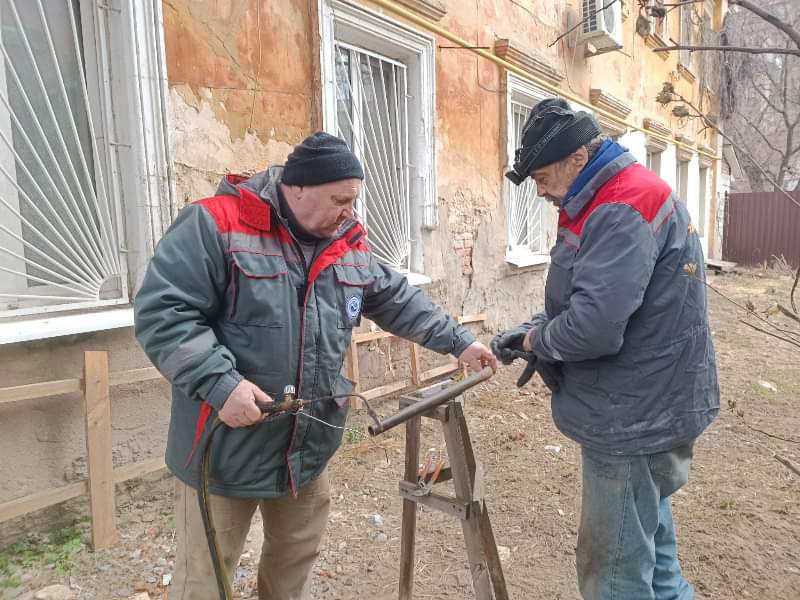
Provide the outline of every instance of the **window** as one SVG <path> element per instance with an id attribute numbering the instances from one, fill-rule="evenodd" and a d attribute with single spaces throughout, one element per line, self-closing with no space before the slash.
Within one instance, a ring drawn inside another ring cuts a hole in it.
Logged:
<path id="1" fill-rule="evenodd" d="M 655 17 L 655 33 L 662 39 L 667 39 L 669 34 L 668 23 L 668 19 L 669 13 L 666 9 L 663 16 Z M 663 0 L 656 0 L 655 5 L 660 8 L 665 9 Z"/>
<path id="2" fill-rule="evenodd" d="M 648 150 L 647 153 L 647 168 L 659 175 L 661 174 L 661 161 L 662 151 Z"/>
<path id="3" fill-rule="evenodd" d="M 433 40 L 373 12 L 339 0 L 322 0 L 322 60 L 324 87 L 325 126 L 328 131 L 342 137 L 362 162 L 365 172 L 365 180 L 361 197 L 356 206 L 360 219 L 368 230 L 373 251 L 379 261 L 405 273 L 421 273 L 423 269 L 421 235 L 423 227 L 436 226 L 438 212 L 435 201 L 434 159 L 432 126 L 434 101 L 433 74 Z"/>
<path id="4" fill-rule="evenodd" d="M 516 186 L 505 178 L 504 183 L 504 196 L 507 208 L 507 219 L 508 223 L 506 260 L 518 267 L 547 262 L 549 249 L 552 241 L 552 230 L 555 220 L 554 209 L 545 199 L 537 195 L 535 182 L 528 177 L 521 186 Z M 508 91 L 507 110 L 507 170 L 513 165 L 516 148 L 521 144 L 522 129 L 532 107 L 550 94 L 509 73 L 507 87 Z"/>
<path id="5" fill-rule="evenodd" d="M 679 161 L 676 164 L 676 187 L 675 189 L 678 195 L 680 201 L 686 203 L 688 195 L 688 179 L 689 161 Z"/>
<path id="6" fill-rule="evenodd" d="M 700 237 L 705 237 L 705 231 L 707 215 L 707 201 L 709 190 L 709 171 L 708 167 L 701 167 L 699 170 L 699 192 L 698 196 L 699 200 L 698 215 L 698 233 Z"/>
<path id="7" fill-rule="evenodd" d="M 19 317 L 49 312 L 129 304 L 130 287 L 154 242 L 170 221 L 171 211 L 164 117 L 162 31 L 152 24 L 161 21 L 159 0 L 137 2 L 115 11 L 90 0 L 0 0 L 0 45 L 4 54 L 0 61 L 0 318 L 14 319 L 19 340 Z M 142 222 L 152 226 L 147 236 L 141 232 Z"/>

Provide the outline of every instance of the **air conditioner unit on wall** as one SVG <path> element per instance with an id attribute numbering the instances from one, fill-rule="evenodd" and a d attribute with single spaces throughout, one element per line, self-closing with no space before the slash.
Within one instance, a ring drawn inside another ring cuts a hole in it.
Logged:
<path id="1" fill-rule="evenodd" d="M 581 18 L 583 22 L 578 31 L 578 44 L 585 44 L 586 49 L 585 56 L 591 56 L 617 50 L 622 48 L 622 11 L 621 0 L 616 1 L 612 3 L 612 0 L 582 0 Z"/>

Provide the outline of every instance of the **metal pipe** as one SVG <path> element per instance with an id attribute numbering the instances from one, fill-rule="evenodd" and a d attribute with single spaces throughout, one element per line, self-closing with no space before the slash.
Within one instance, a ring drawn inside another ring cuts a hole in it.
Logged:
<path id="1" fill-rule="evenodd" d="M 368 431 L 371 436 L 376 436 L 412 418 L 430 410 L 452 399 L 478 384 L 489 379 L 493 374 L 492 368 L 487 366 L 480 371 L 437 392 L 431 396 L 406 407 L 394 414 L 369 426 Z"/>
<path id="2" fill-rule="evenodd" d="M 705 152 L 669 136 L 658 133 L 628 122 L 624 119 L 599 107 L 591 105 L 585 100 L 550 83 L 498 56 L 482 48 L 477 47 L 446 29 L 426 19 L 399 5 L 392 0 L 370 0 L 370 2 L 391 12 L 476 54 L 523 78 L 533 82 L 551 92 L 588 108 L 598 114 L 628 128 L 643 132 L 649 136 L 661 139 L 686 148 L 715 160 L 720 160 L 719 156 Z"/>

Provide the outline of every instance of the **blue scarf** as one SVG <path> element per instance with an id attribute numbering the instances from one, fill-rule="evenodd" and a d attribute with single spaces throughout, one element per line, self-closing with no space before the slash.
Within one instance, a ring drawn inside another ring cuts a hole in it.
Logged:
<path id="1" fill-rule="evenodd" d="M 607 138 L 602 144 L 592 159 L 587 163 L 569 189 L 564 199 L 561 203 L 562 208 L 588 184 L 591 180 L 601 169 L 627 151 L 627 149 L 615 141 Z"/>

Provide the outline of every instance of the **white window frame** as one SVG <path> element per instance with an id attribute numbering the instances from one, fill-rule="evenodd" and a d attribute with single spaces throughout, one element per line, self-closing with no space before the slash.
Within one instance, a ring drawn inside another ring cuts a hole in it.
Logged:
<path id="1" fill-rule="evenodd" d="M 523 267 L 549 264 L 550 258 L 549 253 L 555 219 L 555 209 L 544 199 L 537 196 L 533 201 L 543 203 L 541 208 L 543 217 L 539 226 L 542 242 L 541 247 L 536 249 L 523 246 L 512 247 L 510 243 L 511 231 L 511 195 L 513 183 L 504 177 L 503 197 L 506 208 L 507 227 L 506 232 L 506 262 L 518 267 Z M 513 166 L 516 149 L 516 142 L 514 132 L 514 104 L 518 103 L 531 107 L 546 98 L 552 97 L 551 93 L 511 73 L 507 73 L 506 90 L 506 122 L 505 126 L 506 148 L 506 165 L 503 172 L 509 170 Z"/>
<path id="2" fill-rule="evenodd" d="M 687 205 L 689 201 L 688 197 L 689 193 L 689 174 L 690 160 L 682 160 L 678 157 L 676 164 L 676 178 L 675 191 L 680 201 Z"/>
<path id="3" fill-rule="evenodd" d="M 126 327 L 133 325 L 133 313 L 130 300 L 137 289 L 157 241 L 172 221 L 176 209 L 174 175 L 169 153 L 166 64 L 165 60 L 162 0 L 110 1 L 80 0 L 83 54 L 98 153 L 95 161 L 105 166 L 104 175 L 114 199 L 111 209 L 116 211 L 120 241 L 122 297 L 113 300 L 28 308 L 3 314 L 0 318 L 0 344 L 10 343 Z"/>
<path id="4" fill-rule="evenodd" d="M 663 153 L 663 150 L 650 149 L 647 149 L 646 167 L 661 177 L 661 161 Z"/>
<path id="5" fill-rule="evenodd" d="M 709 200 L 711 189 L 711 167 L 699 164 L 698 169 L 698 225 L 697 223 L 698 234 L 700 238 L 705 238 L 707 226 L 709 209 Z"/>
<path id="6" fill-rule="evenodd" d="M 334 46 L 336 41 L 387 57 L 406 65 L 408 93 L 408 137 L 410 212 L 410 270 L 406 275 L 413 284 L 431 282 L 424 274 L 423 229 L 435 227 L 438 223 L 438 209 L 436 197 L 435 141 L 433 132 L 435 103 L 435 39 L 377 12 L 344 0 L 319 0 L 320 30 L 320 57 L 322 80 L 323 126 L 326 132 L 336 135 L 336 104 L 335 53 Z"/>

